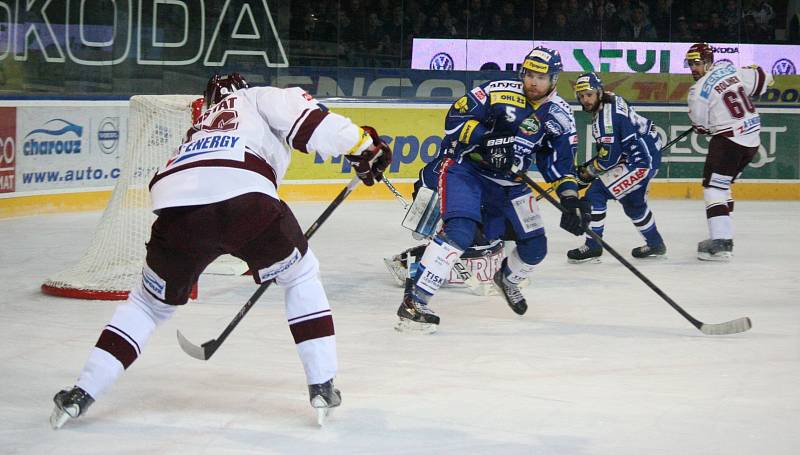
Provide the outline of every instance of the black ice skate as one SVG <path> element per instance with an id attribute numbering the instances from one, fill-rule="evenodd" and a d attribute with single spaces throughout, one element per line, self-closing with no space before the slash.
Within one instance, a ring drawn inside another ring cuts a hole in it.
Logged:
<path id="1" fill-rule="evenodd" d="M 308 386 L 311 406 L 317 410 L 318 425 L 324 425 L 326 418 L 331 415 L 333 408 L 338 407 L 341 403 L 341 392 L 333 386 L 333 379 L 320 384 L 312 384 Z"/>
<path id="2" fill-rule="evenodd" d="M 585 244 L 578 248 L 567 251 L 568 262 L 574 264 L 587 262 L 596 263 L 600 263 L 599 259 L 603 252 L 602 247 L 592 248 Z"/>
<path id="3" fill-rule="evenodd" d="M 706 261 L 728 261 L 732 258 L 733 243 L 733 239 L 707 239 L 698 243 L 697 253 L 698 255 L 698 259 Z"/>
<path id="4" fill-rule="evenodd" d="M 635 248 L 631 251 L 631 255 L 635 258 L 648 258 L 653 257 L 658 258 L 662 258 L 666 257 L 666 247 L 664 243 L 654 246 L 646 245 Z"/>
<path id="5" fill-rule="evenodd" d="M 70 418 L 74 419 L 84 414 L 95 400 L 89 394 L 79 387 L 75 386 L 70 390 L 62 390 L 55 395 L 53 399 L 55 406 L 50 418 L 50 423 L 53 429 L 60 429 Z"/>
<path id="6" fill-rule="evenodd" d="M 527 310 L 527 303 L 519 288 L 519 285 L 512 283 L 507 280 L 503 271 L 503 266 L 493 275 L 493 280 L 500 292 L 504 297 L 507 303 L 516 314 L 523 315 Z"/>
<path id="7" fill-rule="evenodd" d="M 440 321 L 440 319 L 428 306 L 413 295 L 413 289 L 414 285 L 412 280 L 407 279 L 406 282 L 403 301 L 398 309 L 397 314 L 400 319 L 398 323 L 394 328 L 398 331 L 421 331 L 425 333 L 431 333 L 435 332 Z"/>

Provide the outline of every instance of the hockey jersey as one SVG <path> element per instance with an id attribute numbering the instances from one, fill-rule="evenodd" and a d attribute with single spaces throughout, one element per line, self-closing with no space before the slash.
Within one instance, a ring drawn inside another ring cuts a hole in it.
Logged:
<path id="1" fill-rule="evenodd" d="M 709 130 L 712 135 L 722 135 L 741 145 L 749 147 L 760 146 L 760 117 L 749 97 L 762 95 L 772 83 L 772 75 L 755 65 L 738 69 L 728 61 L 719 61 L 712 66 L 706 74 L 691 87 L 688 95 L 689 115 L 693 124 Z"/>
<path id="2" fill-rule="evenodd" d="M 659 138 L 652 121 L 640 115 L 621 96 L 612 96 L 611 101 L 602 103 L 600 109 L 593 115 L 592 124 L 592 132 L 598 151 L 596 158 L 596 167 L 601 171 L 608 170 L 623 161 L 630 167 L 641 168 L 658 168 L 661 158 Z"/>
<path id="3" fill-rule="evenodd" d="M 539 169 L 545 169 L 547 181 L 553 181 L 572 176 L 572 164 L 577 142 L 577 138 L 574 117 L 568 104 L 554 92 L 541 102 L 534 104 L 528 101 L 524 94 L 523 83 L 518 80 L 494 80 L 477 86 L 453 104 L 448 112 L 445 123 L 445 136 L 442 141 L 441 154 L 451 156 L 460 161 L 469 160 L 472 153 L 479 149 L 483 136 L 490 134 L 515 136 L 515 155 L 520 168 L 528 169 L 535 158 Z M 488 169 L 479 169 L 483 176 L 501 185 L 518 185 L 511 176 Z M 519 133 L 521 124 L 527 120 L 531 124 L 524 134 Z M 542 130 L 531 133 L 534 119 L 536 125 L 542 125 Z M 525 145 L 521 148 L 516 146 L 521 143 Z M 534 154 L 534 148 L 541 153 Z"/>
<path id="4" fill-rule="evenodd" d="M 293 149 L 308 153 L 317 152 L 324 158 L 349 153 L 358 154 L 372 143 L 370 136 L 345 117 L 329 112 L 301 88 L 255 87 L 236 91 L 208 109 L 188 132 L 186 138 L 166 164 L 159 169 L 149 184 L 154 212 L 169 207 L 198 205 L 222 201 L 242 194 L 254 192 L 266 194 L 277 199 L 277 188 L 289 166 Z"/>

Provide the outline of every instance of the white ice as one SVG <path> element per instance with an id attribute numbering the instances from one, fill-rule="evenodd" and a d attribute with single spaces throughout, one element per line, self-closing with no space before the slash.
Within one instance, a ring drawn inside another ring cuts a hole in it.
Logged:
<path id="1" fill-rule="evenodd" d="M 602 264 L 567 265 L 564 252 L 583 241 L 558 229 L 556 211 L 543 205 L 550 252 L 525 290 L 530 307 L 525 317 L 515 316 L 500 297 L 477 297 L 462 289 L 443 289 L 431 305 L 443 319 L 438 333 L 430 336 L 398 333 L 392 329 L 402 290 L 394 285 L 380 259 L 415 244 L 400 224 L 402 210 L 395 201 L 345 201 L 310 242 L 322 263 L 323 280 L 334 310 L 340 366 L 336 382 L 343 392 L 343 404 L 321 429 L 309 404 L 304 377 L 285 319 L 280 289 L 269 289 L 212 359 L 203 363 L 181 352 L 174 336 L 178 328 L 196 344 L 217 336 L 255 289 L 250 277 L 202 277 L 200 300 L 182 309 L 152 337 L 140 358 L 85 416 L 55 432 L 47 425 L 54 392 L 71 385 L 116 304 L 49 297 L 38 292 L 43 279 L 77 260 L 87 245 L 100 213 L 67 214 L 0 220 L 0 454 L 383 454 L 796 454 L 800 443 L 800 261 L 797 234 L 800 223 L 800 202 L 736 202 L 736 253 L 732 263 L 702 263 L 695 258 L 696 243 L 707 235 L 702 201 L 655 200 L 650 203 L 669 249 L 667 261 L 630 261 L 693 316 L 711 324 L 749 315 L 754 329 L 740 335 L 715 337 L 703 335 L 607 253 Z M 611 205 L 605 239 L 625 256 L 642 241 L 616 204 Z M 327 204 L 296 202 L 293 206 L 303 226 L 309 225 Z"/>

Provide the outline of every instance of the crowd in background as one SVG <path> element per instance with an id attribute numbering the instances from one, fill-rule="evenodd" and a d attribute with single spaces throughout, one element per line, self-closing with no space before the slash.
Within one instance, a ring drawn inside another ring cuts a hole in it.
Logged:
<path id="1" fill-rule="evenodd" d="M 463 0 L 341 0 L 337 2 L 292 2 L 290 18 L 291 51 L 295 59 L 311 65 L 376 66 L 409 67 L 413 38 L 521 39 L 587 41 L 644 41 L 746 43 L 785 43 L 798 40 L 796 36 L 775 31 L 785 27 L 786 0 L 696 0 L 681 2 L 670 0 Z M 776 3 L 780 3 L 783 14 L 776 14 Z"/>

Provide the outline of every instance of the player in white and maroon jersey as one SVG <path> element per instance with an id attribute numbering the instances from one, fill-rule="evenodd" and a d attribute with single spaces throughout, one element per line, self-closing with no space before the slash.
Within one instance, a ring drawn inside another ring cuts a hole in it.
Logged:
<path id="1" fill-rule="evenodd" d="M 316 152 L 324 157 L 344 155 L 352 162 L 360 178 L 369 186 L 379 179 L 391 160 L 391 151 L 371 127 L 358 127 L 345 117 L 329 112 L 301 88 L 250 87 L 237 73 L 211 78 L 205 93 L 207 109 L 187 133 L 185 141 L 152 179 L 150 187 L 154 211 L 159 216 L 153 225 L 141 281 L 133 288 L 126 303 L 121 304 L 104 328 L 73 389 L 61 391 L 54 396 L 55 407 L 50 423 L 59 429 L 67 420 L 80 416 L 135 361 L 156 327 L 171 317 L 178 305 L 186 304 L 191 289 L 202 271 L 221 254 L 231 254 L 247 262 L 257 284 L 273 279 L 285 289 L 286 317 L 305 371 L 312 406 L 324 412 L 341 404 L 341 393 L 332 385 L 337 368 L 334 327 L 330 306 L 318 276 L 319 264 L 290 208 L 278 198 L 276 190 L 289 165 L 292 151 Z"/>
<path id="2" fill-rule="evenodd" d="M 709 238 L 698 243 L 698 258 L 702 260 L 727 261 L 731 258 L 733 246 L 733 227 L 730 215 L 734 204 L 731 192 L 731 186 L 757 152 L 760 142 L 760 118 L 750 98 L 763 94 L 772 82 L 772 75 L 756 65 L 738 69 L 728 61 L 715 62 L 712 48 L 707 43 L 698 43 L 691 46 L 687 52 L 685 60 L 695 81 L 688 94 L 689 116 L 697 133 L 711 135 L 703 173 L 703 182 Z"/>

